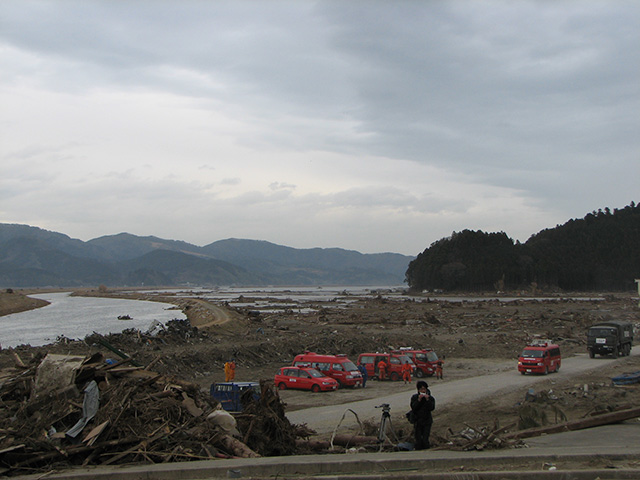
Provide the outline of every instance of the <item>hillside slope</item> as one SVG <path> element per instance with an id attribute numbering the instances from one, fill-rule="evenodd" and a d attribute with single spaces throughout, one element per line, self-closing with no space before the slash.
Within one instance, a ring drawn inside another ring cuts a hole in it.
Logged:
<path id="1" fill-rule="evenodd" d="M 261 241 L 228 239 L 200 247 L 183 241 L 163 239 L 151 236 L 141 237 L 126 233 L 101 237 L 84 242 L 62 234 L 24 225 L 0 224 L 0 287 L 41 287 L 96 286 L 102 284 L 109 286 L 252 285 L 314 285 L 333 284 L 356 285 L 402 285 L 406 268 L 413 257 L 390 253 L 367 254 L 336 248 L 295 249 Z"/>

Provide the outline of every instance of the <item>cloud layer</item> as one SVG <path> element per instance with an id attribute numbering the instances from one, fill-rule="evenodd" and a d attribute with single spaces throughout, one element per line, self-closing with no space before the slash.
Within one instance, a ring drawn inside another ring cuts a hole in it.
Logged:
<path id="1" fill-rule="evenodd" d="M 201 245 L 227 237 L 261 239 L 296 247 L 342 247 L 369 253 L 387 251 L 416 254 L 444 235 L 467 228 L 503 232 L 524 242 L 531 234 L 599 208 L 624 206 L 635 200 L 639 175 L 640 7 L 633 1 L 587 2 L 243 1 L 7 1 L 0 3 L 0 222 L 32 224 L 85 240 L 122 231 L 182 240 Z"/>

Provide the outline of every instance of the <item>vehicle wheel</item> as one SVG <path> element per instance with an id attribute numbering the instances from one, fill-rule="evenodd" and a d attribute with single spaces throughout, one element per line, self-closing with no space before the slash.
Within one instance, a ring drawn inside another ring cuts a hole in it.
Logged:
<path id="1" fill-rule="evenodd" d="M 391 381 L 397 381 L 399 380 L 399 376 L 396 372 L 392 373 L 390 377 Z"/>
<path id="2" fill-rule="evenodd" d="M 423 378 L 425 376 L 423 371 L 420 369 L 416 369 L 415 374 L 416 377 L 419 378 Z"/>
<path id="3" fill-rule="evenodd" d="M 278 386 L 279 390 L 285 390 L 287 388 L 285 383 L 283 382 L 279 383 Z"/>
<path id="4" fill-rule="evenodd" d="M 628 356 L 630 355 L 631 351 L 631 345 L 629 344 L 625 344 L 625 355 Z"/>
<path id="5" fill-rule="evenodd" d="M 311 389 L 312 391 L 312 392 L 316 393 L 320 392 L 320 386 L 316 384 L 314 384 Z"/>
<path id="6" fill-rule="evenodd" d="M 594 358 L 595 356 L 595 352 L 594 354 L 593 350 L 589 350 L 589 356 L 590 358 Z"/>
<path id="7" fill-rule="evenodd" d="M 557 363 L 556 366 L 555 372 L 558 372 L 560 369 L 561 364 L 559 363 Z"/>

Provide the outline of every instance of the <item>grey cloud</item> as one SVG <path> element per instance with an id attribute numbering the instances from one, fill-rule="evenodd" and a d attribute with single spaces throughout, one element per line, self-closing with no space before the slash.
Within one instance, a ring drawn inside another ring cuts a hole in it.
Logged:
<path id="1" fill-rule="evenodd" d="M 274 191 L 279 190 L 294 190 L 296 187 L 296 185 L 290 184 L 283 182 L 271 182 L 273 183 L 269 184 L 269 188 Z"/>
<path id="2" fill-rule="evenodd" d="M 241 179 L 236 177 L 232 178 L 225 178 L 221 180 L 221 184 L 226 185 L 237 185 L 241 184 Z"/>
<path id="3" fill-rule="evenodd" d="M 257 151 L 337 152 L 350 155 L 354 163 L 368 156 L 432 165 L 473 182 L 512 189 L 527 204 L 556 215 L 558 222 L 600 206 L 622 207 L 637 190 L 640 117 L 640 83 L 637 79 L 640 62 L 640 7 L 635 1 L 595 2 L 436 2 L 367 0 L 303 2 L 285 1 L 204 2 L 200 1 L 8 1 L 0 2 L 0 45 L 4 50 L 2 81 L 18 85 L 31 84 L 72 94 L 111 89 L 165 93 L 189 98 L 192 108 L 224 113 L 243 125 L 231 134 L 234 142 Z M 391 178 L 383 179 L 388 186 L 345 190 L 336 194 L 292 195 L 302 187 L 274 181 L 268 194 L 252 191 L 224 201 L 220 208 L 263 212 L 261 205 L 277 206 L 289 215 L 297 208 L 391 208 L 422 213 L 455 212 L 461 215 L 475 202 L 462 190 L 459 201 L 441 200 L 426 192 L 411 191 Z M 144 203 L 157 200 L 170 209 L 170 196 L 184 209 L 187 202 L 211 202 L 212 189 L 183 185 L 193 191 L 187 195 L 176 181 L 150 182 L 126 177 L 116 188 L 97 182 L 91 185 L 107 204 L 121 205 L 119 195 Z M 55 165 L 69 160 L 69 147 L 32 145 L 4 154 L 2 159 L 34 171 L 46 159 L 54 186 L 58 180 Z M 83 188 L 72 185 L 61 198 L 60 213 L 79 200 Z M 12 176 L 39 185 L 44 178 L 12 172 Z M 238 176 L 219 179 L 219 185 L 241 185 Z M 42 195 L 54 194 L 53 186 L 39 191 Z M 4 181 L 2 193 L 15 191 Z M 286 172 L 276 172 L 274 178 L 287 178 Z"/>

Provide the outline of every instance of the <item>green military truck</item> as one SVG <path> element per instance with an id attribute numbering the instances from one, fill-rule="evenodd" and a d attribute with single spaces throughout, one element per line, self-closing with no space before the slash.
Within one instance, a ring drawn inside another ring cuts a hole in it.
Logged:
<path id="1" fill-rule="evenodd" d="M 587 334 L 587 347 L 590 357 L 594 358 L 596 354 L 603 355 L 611 355 L 615 358 L 630 354 L 633 342 L 633 326 L 630 322 L 614 320 L 593 325 L 589 328 Z"/>

